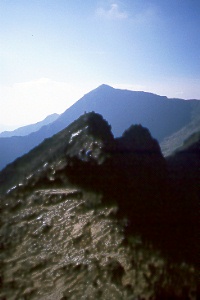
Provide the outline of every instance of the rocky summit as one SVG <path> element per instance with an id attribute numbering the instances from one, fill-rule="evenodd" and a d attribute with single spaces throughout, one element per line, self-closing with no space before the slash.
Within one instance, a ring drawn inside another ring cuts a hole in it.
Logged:
<path id="1" fill-rule="evenodd" d="M 10 190 L 1 195 L 0 262 L 0 299 L 22 300 L 29 299 L 54 300 L 75 299 L 122 299 L 126 300 L 195 299 L 199 296 L 198 283 L 198 252 L 196 246 L 196 235 L 197 219 L 185 202 L 184 198 L 175 186 L 167 162 L 162 155 L 157 141 L 152 138 L 148 130 L 140 125 L 133 125 L 119 138 L 114 138 L 109 125 L 100 115 L 93 113 L 86 113 L 68 127 L 18 160 L 4 172 L 4 183 Z M 195 210 L 196 192 L 195 188 L 189 202 Z M 16 172 L 13 181 L 9 181 L 9 176 L 15 168 Z M 185 198 L 191 190 L 187 190 L 187 182 L 184 181 Z M 175 204 L 176 198 L 183 201 L 183 208 L 181 202 Z M 174 172 L 172 160 L 170 165 Z M 16 187 L 10 187 L 12 182 Z"/>

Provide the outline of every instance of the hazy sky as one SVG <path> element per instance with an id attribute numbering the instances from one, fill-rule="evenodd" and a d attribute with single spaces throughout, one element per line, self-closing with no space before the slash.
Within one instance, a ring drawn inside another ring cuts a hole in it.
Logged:
<path id="1" fill-rule="evenodd" d="M 167 96 L 187 99 L 194 98 L 200 99 L 200 0 L 116 0 L 112 1 L 106 0 L 0 0 L 0 124 L 13 125 L 29 124 L 40 120 L 54 112 L 61 113 L 86 93 L 104 83 L 115 87 L 148 91 Z"/>

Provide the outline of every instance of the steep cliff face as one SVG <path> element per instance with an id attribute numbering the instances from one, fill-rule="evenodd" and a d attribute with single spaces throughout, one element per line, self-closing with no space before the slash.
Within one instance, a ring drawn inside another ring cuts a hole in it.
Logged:
<path id="1" fill-rule="evenodd" d="M 1 284 L 0 299 L 7 299 L 103 299 L 146 300 L 175 299 L 194 299 L 198 296 L 197 279 L 198 270 L 196 257 L 195 236 L 190 234 L 196 223 L 190 224 L 191 218 L 184 220 L 180 216 L 184 210 L 181 205 L 174 205 L 175 198 L 173 194 L 175 190 L 168 175 L 167 165 L 160 151 L 159 145 L 151 136 L 148 130 L 139 125 L 131 126 L 119 139 L 114 139 L 109 125 L 99 114 L 89 113 L 82 116 L 63 131 L 43 143 L 24 157 L 15 162 L 16 170 L 17 186 L 1 198 L 1 227 L 0 231 L 1 259 Z M 184 239 L 180 239 L 184 233 Z"/>

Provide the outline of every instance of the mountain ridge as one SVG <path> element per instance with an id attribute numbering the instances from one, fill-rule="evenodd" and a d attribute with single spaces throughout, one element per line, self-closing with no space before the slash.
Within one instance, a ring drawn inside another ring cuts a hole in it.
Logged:
<path id="1" fill-rule="evenodd" d="M 48 138 L 63 129 L 85 112 L 94 111 L 103 115 L 104 118 L 111 124 L 113 132 L 115 136 L 120 136 L 126 128 L 127 128 L 133 123 L 141 124 L 149 129 L 151 133 L 159 142 L 166 137 L 181 129 L 182 127 L 191 122 L 196 106 L 200 108 L 200 101 L 196 100 L 190 100 L 186 101 L 178 99 L 169 99 L 166 97 L 144 92 L 137 92 L 126 90 L 115 89 L 106 85 L 102 85 L 85 95 L 63 113 L 59 117 L 57 120 L 50 124 L 42 127 L 40 130 L 25 137 L 13 138 L 0 138 L 0 169 L 2 169 L 9 163 L 18 157 L 26 153 L 43 141 L 46 138 Z"/>
<path id="2" fill-rule="evenodd" d="M 44 119 L 43 120 L 36 123 L 31 124 L 23 126 L 11 131 L 4 131 L 0 133 L 0 138 L 3 137 L 23 136 L 25 136 L 37 131 L 42 127 L 45 125 L 47 125 L 55 121 L 59 116 L 59 114 L 55 113 L 50 115 L 49 115 Z"/>
<path id="3" fill-rule="evenodd" d="M 191 122 L 176 132 L 169 136 L 165 138 L 164 139 L 160 144 L 163 155 L 166 156 L 172 155 L 173 153 L 181 148 L 189 137 L 199 131 L 200 131 L 200 114 L 199 117 L 197 117 Z"/>
<path id="4" fill-rule="evenodd" d="M 0 173 L 1 179 L 10 180 L 13 175 L 17 178 L 19 184 L 5 195 L 0 197 L 0 206 L 2 214 L 0 232 L 0 240 L 2 261 L 0 265 L 2 275 L 0 298 L 53 299 L 80 299 L 83 295 L 89 299 L 145 299 L 149 300 L 172 299 L 182 300 L 198 298 L 198 245 L 197 241 L 199 219 L 197 214 L 199 202 L 198 172 L 200 165 L 200 156 L 199 152 L 200 134 L 191 137 L 184 149 L 167 160 L 163 157 L 158 143 L 151 135 L 148 129 L 139 124 L 131 125 L 121 137 L 114 137 L 109 123 L 98 113 L 85 113 L 63 130 L 45 141 L 9 166 L 14 173 L 5 173 L 6 168 Z"/>
<path id="5" fill-rule="evenodd" d="M 139 137 L 139 149 L 128 148 L 132 140 L 130 131 L 142 132 L 142 136 L 144 132 L 150 142 L 144 147 L 148 147 L 148 151 L 151 151 L 151 143 L 160 156 L 162 156 L 159 145 L 156 140 L 152 138 L 148 130 L 143 128 L 141 125 L 132 125 L 129 130 L 126 130 L 121 138 L 116 139 L 118 145 L 112 146 L 115 144 L 113 135 L 111 132 L 111 126 L 105 120 L 103 123 L 103 117 L 100 115 L 93 112 L 90 113 L 85 113 L 67 127 L 52 137 L 46 139 L 39 145 L 23 156 L 17 159 L 0 172 L 0 191 L 8 189 L 30 174 L 37 171 L 39 169 L 49 161 L 57 159 L 56 157 L 69 155 L 79 157 L 83 160 L 83 155 L 79 152 L 81 148 L 85 151 L 90 149 L 90 145 L 88 143 L 84 144 L 84 140 L 89 138 L 91 134 L 91 145 L 95 135 L 98 141 L 98 134 L 102 135 L 104 131 L 108 132 L 103 140 L 103 144 L 99 141 L 101 148 L 106 145 L 111 153 L 117 151 L 121 152 L 136 151 L 142 150 L 141 145 L 142 141 Z M 120 144 L 125 144 L 128 149 L 123 150 L 124 146 L 121 148 Z M 100 156 L 101 150 L 95 150 Z M 138 143 L 134 137 L 134 144 Z M 9 186 L 6 185 L 9 181 Z M 154 141 L 153 144 L 150 140 Z M 74 146 L 74 140 L 76 141 Z M 105 140 L 107 141 L 105 145 Z M 119 150 L 114 150 L 115 148 Z"/>

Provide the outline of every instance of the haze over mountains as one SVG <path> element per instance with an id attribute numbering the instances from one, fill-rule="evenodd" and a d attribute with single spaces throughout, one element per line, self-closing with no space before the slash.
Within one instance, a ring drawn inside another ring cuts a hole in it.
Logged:
<path id="1" fill-rule="evenodd" d="M 42 127 L 51 123 L 56 120 L 59 116 L 59 115 L 55 113 L 53 114 L 48 116 L 43 120 L 34 124 L 27 125 L 16 129 L 12 131 L 4 131 L 0 133 L 0 138 L 3 137 L 21 136 L 25 136 L 33 132 L 37 131 Z"/>
<path id="2" fill-rule="evenodd" d="M 101 86 L 85 95 L 78 101 L 57 118 L 54 122 L 44 126 L 37 131 L 25 136 L 5 137 L 0 139 L 0 169 L 3 169 L 6 165 L 22 155 L 26 153 L 42 142 L 46 138 L 50 137 L 63 129 L 85 112 L 94 111 L 101 114 L 111 125 L 114 136 L 120 136 L 126 128 L 133 124 L 141 124 L 149 129 L 153 137 L 157 139 L 161 144 L 164 139 L 169 137 L 194 122 L 198 122 L 200 107 L 200 101 L 196 100 L 169 99 L 166 97 L 144 92 L 138 92 L 116 89 L 106 85 Z M 168 155 L 183 142 L 184 138 L 177 144 L 171 148 L 169 142 L 165 142 L 164 146 Z M 195 126 L 188 132 L 192 133 L 196 130 Z"/>

